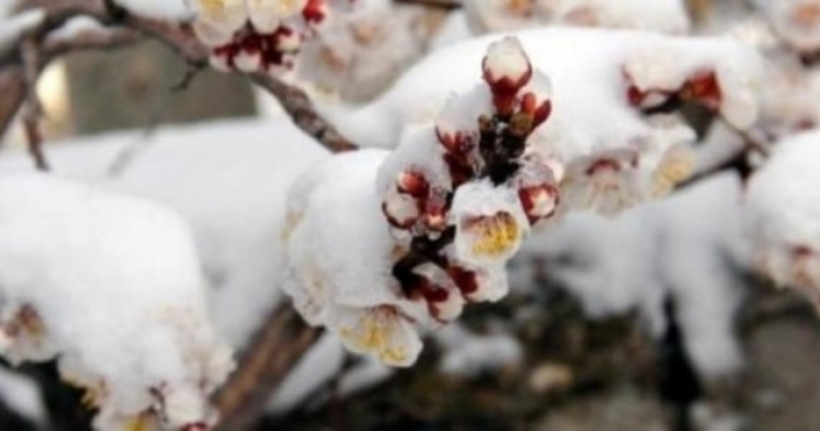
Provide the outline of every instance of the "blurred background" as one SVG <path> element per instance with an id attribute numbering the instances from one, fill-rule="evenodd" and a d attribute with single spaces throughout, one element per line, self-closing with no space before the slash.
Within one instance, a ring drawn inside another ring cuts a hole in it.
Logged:
<path id="1" fill-rule="evenodd" d="M 789 291 L 778 290 L 752 275 L 739 256 L 730 226 L 732 209 L 712 210 L 730 200 L 738 190 L 731 173 L 707 181 L 729 183 L 723 196 L 701 199 L 698 186 L 682 189 L 666 202 L 630 211 L 613 220 L 581 220 L 557 231 L 545 247 L 536 247 L 513 264 L 514 293 L 500 304 L 471 308 L 458 324 L 434 336 L 416 367 L 397 371 L 345 355 L 332 341 L 324 340 L 309 359 L 311 379 L 302 375 L 283 387 L 258 430 L 377 430 L 555 430 L 559 431 L 820 430 L 820 322 L 812 306 Z M 240 77 L 204 70 L 184 89 L 173 89 L 185 76 L 189 66 L 155 42 L 143 42 L 116 51 L 77 53 L 54 63 L 43 73 L 38 90 L 43 106 L 43 132 L 48 148 L 95 145 L 94 135 L 116 140 L 120 131 L 128 130 L 128 147 L 151 143 L 171 125 L 190 125 L 237 119 L 286 120 L 275 101 Z M 500 30 L 492 20 L 482 22 L 488 28 L 476 30 L 482 7 L 466 18 L 462 9 L 384 4 L 349 31 L 358 34 L 357 43 L 370 47 L 402 31 L 404 41 L 387 49 L 397 55 L 380 62 L 391 65 L 372 76 L 372 65 L 352 74 L 348 63 L 341 78 L 329 72 L 323 76 L 327 83 L 311 89 L 319 104 L 331 99 L 353 104 L 372 100 L 424 52 L 476 32 Z M 27 365 L 16 371 L 0 371 L 0 430 L 18 431 L 45 429 L 78 431 L 89 429 L 81 392 L 59 383 L 54 365 Z M 754 29 L 755 9 L 747 2 L 739 0 L 688 0 L 685 7 L 698 34 Z M 661 304 L 667 324 L 655 328 L 639 311 L 642 299 L 612 299 L 620 304 L 603 310 L 591 304 L 585 290 L 651 293 Z M 13 155 L 25 148 L 25 138 L 18 123 L 3 138 L 3 151 Z M 655 257 L 657 246 L 689 264 L 682 267 Z M 539 2 L 509 1 L 510 16 Z M 380 26 L 385 12 L 398 18 L 399 29 Z M 329 64 L 340 61 L 330 50 L 318 56 Z M 702 220 L 721 219 L 703 226 L 685 222 L 698 215 Z M 652 276 L 634 275 L 634 271 L 647 271 Z M 342 58 L 356 58 L 358 50 Z"/>

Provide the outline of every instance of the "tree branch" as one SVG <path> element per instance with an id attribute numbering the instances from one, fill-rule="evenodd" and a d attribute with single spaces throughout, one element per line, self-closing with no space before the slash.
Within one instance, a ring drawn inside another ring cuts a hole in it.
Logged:
<path id="1" fill-rule="evenodd" d="M 247 429 L 264 414 L 264 410 L 272 394 L 290 370 L 319 337 L 321 331 L 307 326 L 288 303 L 273 311 L 252 342 L 248 351 L 244 352 L 236 372 L 232 374 L 228 382 L 213 396 L 213 401 L 220 413 L 220 421 L 214 431 L 239 431 Z"/>
<path id="2" fill-rule="evenodd" d="M 401 5 L 415 5 L 433 9 L 438 9 L 448 11 L 457 10 L 463 8 L 463 5 L 455 1 L 439 0 L 394 0 L 394 3 Z M 474 0 L 465 0 L 468 1 L 476 1 Z"/>

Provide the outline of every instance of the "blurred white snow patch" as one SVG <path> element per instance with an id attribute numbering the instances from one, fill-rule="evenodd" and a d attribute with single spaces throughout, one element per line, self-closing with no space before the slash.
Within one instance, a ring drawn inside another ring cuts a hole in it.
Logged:
<path id="1" fill-rule="evenodd" d="M 49 148 L 47 155 L 54 171 L 59 174 L 107 186 L 122 192 L 162 203 L 179 213 L 192 227 L 199 255 L 212 290 L 211 304 L 215 323 L 220 333 L 234 348 L 241 349 L 269 310 L 278 304 L 282 296 L 278 286 L 281 275 L 282 249 L 281 231 L 284 223 L 286 192 L 291 183 L 299 174 L 329 156 L 327 151 L 288 121 L 220 121 L 203 125 L 162 128 L 149 138 L 140 132 L 119 132 L 76 140 Z M 27 155 L 12 153 L 0 158 L 0 170 L 31 170 L 31 162 Z M 126 152 L 130 152 L 130 160 L 120 174 L 112 177 L 108 169 Z"/>
<path id="2" fill-rule="evenodd" d="M 467 378 L 476 377 L 484 373 L 490 373 L 516 366 L 521 363 L 523 356 L 523 349 L 518 340 L 510 334 L 502 331 L 494 331 L 487 334 L 479 334 L 470 331 L 458 324 L 451 324 L 444 328 L 436 334 L 436 339 L 444 351 L 444 355 L 439 365 L 441 372 L 445 374 Z"/>
<path id="3" fill-rule="evenodd" d="M 178 21 L 184 21 L 192 19 L 194 12 L 189 1 L 183 0 L 114 0 L 115 3 L 126 9 L 130 12 L 143 17 L 161 20 Z"/>
<path id="4" fill-rule="evenodd" d="M 211 421 L 212 413 L 207 400 L 209 392 L 222 383 L 233 366 L 230 350 L 217 339 L 207 313 L 206 290 L 190 231 L 182 218 L 157 204 L 96 189 L 92 187 L 40 174 L 19 174 L 0 177 L 0 294 L 4 301 L 0 316 L 0 328 L 8 342 L 1 353 L 14 363 L 47 360 L 58 356 L 61 377 L 92 392 L 95 405 L 101 409 L 94 423 L 101 430 L 117 428 L 157 405 L 176 406 L 157 413 L 173 428 Z"/>
<path id="5" fill-rule="evenodd" d="M 343 374 L 339 382 L 339 395 L 343 397 L 350 396 L 373 387 L 389 379 L 394 376 L 396 372 L 395 368 L 388 366 L 372 357 L 366 357 L 358 364 Z"/>
<path id="6" fill-rule="evenodd" d="M 81 35 L 87 33 L 92 33 L 97 34 L 111 31 L 93 18 L 86 16 L 78 16 L 71 19 L 57 29 L 48 33 L 47 38 L 50 42 L 59 41 L 69 41 L 76 38 Z"/>
<path id="7" fill-rule="evenodd" d="M 792 286 L 804 293 L 816 306 L 820 305 L 820 190 L 817 186 L 820 176 L 816 164 L 820 156 L 820 133 L 815 131 L 797 135 L 777 143 L 770 159 L 749 181 L 746 203 L 745 219 L 747 230 L 753 242 L 757 268 L 767 275 L 779 286 Z"/>
<path id="8" fill-rule="evenodd" d="M 450 13 L 440 26 L 429 42 L 431 48 L 436 49 L 462 41 L 474 37 L 470 29 L 465 11 L 455 11 Z"/>
<path id="9" fill-rule="evenodd" d="M 740 349 L 732 329 L 734 317 L 742 297 L 738 270 L 749 266 L 748 246 L 739 223 L 741 188 L 739 179 L 732 173 L 708 179 L 665 200 L 633 209 L 611 220 L 590 214 L 573 215 L 551 229 L 534 234 L 522 250 L 518 263 L 530 261 L 530 265 L 514 265 L 514 269 L 526 273 L 516 275 L 516 279 L 534 278 L 540 261 L 544 271 L 563 285 L 577 298 L 591 317 L 598 318 L 639 310 L 651 333 L 659 337 L 667 327 L 662 307 L 664 297 L 669 294 L 676 302 L 678 319 L 682 326 L 686 344 L 699 371 L 708 377 L 734 371 L 742 362 Z"/>
<path id="10" fill-rule="evenodd" d="M 332 380 L 341 372 L 344 361 L 345 352 L 340 339 L 332 334 L 325 334 L 316 345 L 301 358 L 294 369 L 285 379 L 279 387 L 268 405 L 268 412 L 275 414 L 282 414 L 292 410 L 306 401 L 308 397 L 315 394 L 316 390 Z"/>
<path id="11" fill-rule="evenodd" d="M 47 420 L 46 408 L 43 402 L 40 389 L 34 381 L 22 375 L 9 370 L 0 368 L 0 399 L 13 411 L 32 422 L 41 425 Z"/>

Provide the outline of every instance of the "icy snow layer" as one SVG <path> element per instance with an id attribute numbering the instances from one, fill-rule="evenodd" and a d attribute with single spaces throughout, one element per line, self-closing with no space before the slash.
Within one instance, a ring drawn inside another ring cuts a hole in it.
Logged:
<path id="1" fill-rule="evenodd" d="M 808 296 L 816 306 L 820 306 L 820 258 L 817 253 L 820 248 L 820 193 L 817 163 L 820 158 L 820 132 L 808 132 L 784 140 L 777 144 L 771 158 L 750 180 L 745 205 L 745 224 L 753 242 L 753 249 L 758 267 L 779 286 L 790 286 L 798 289 Z"/>
<path id="2" fill-rule="evenodd" d="M 673 34 L 686 34 L 689 30 L 690 24 L 684 0 L 513 0 L 464 1 L 468 21 L 475 34 L 481 34 L 491 32 L 508 31 L 551 24 L 559 24 L 611 28 L 625 28 Z"/>
<path id="3" fill-rule="evenodd" d="M 533 144 L 542 152 L 569 167 L 564 186 L 567 207 L 594 207 L 606 213 L 613 213 L 635 202 L 664 192 L 687 173 L 691 161 L 682 149 L 695 139 L 692 131 L 675 117 L 647 118 L 634 106 L 649 107 L 662 103 L 674 94 L 683 93 L 700 100 L 723 115 L 734 127 L 747 128 L 757 119 L 760 63 L 756 52 L 730 40 L 713 38 L 685 39 L 636 32 L 568 29 L 525 30 L 516 34 L 535 67 L 550 77 L 554 91 L 552 116 L 548 122 L 536 130 Z M 498 40 L 502 36 L 488 36 L 439 49 L 408 71 L 389 92 L 372 104 L 350 112 L 337 106 L 325 110 L 348 137 L 367 146 L 396 147 L 403 128 L 409 124 L 431 122 L 454 92 L 464 93 L 481 80 L 479 65 L 489 43 Z"/>
<path id="4" fill-rule="evenodd" d="M 84 185 L 35 173 L 0 176 L 0 294 L 3 300 L 0 327 L 3 343 L 0 353 L 12 362 L 41 361 L 58 357 L 62 378 L 89 391 L 89 397 L 100 410 L 95 422 L 96 429 L 115 430 L 150 417 L 173 429 L 209 422 L 213 419 L 206 396 L 224 380 L 232 367 L 231 351 L 217 340 L 207 314 L 206 292 L 192 238 L 185 223 L 178 216 L 153 203 L 98 190 Z"/>
<path id="5" fill-rule="evenodd" d="M 661 335 L 666 325 L 662 307 L 664 295 L 671 295 L 677 306 L 677 317 L 682 326 L 686 344 L 698 368 L 706 376 L 717 376 L 733 370 L 741 363 L 741 354 L 731 326 L 741 297 L 735 268 L 749 266 L 747 247 L 739 225 L 741 192 L 739 180 L 730 173 L 700 183 L 665 200 L 628 211 L 613 220 L 586 213 L 571 216 L 553 228 L 534 235 L 522 250 L 510 275 L 517 280 L 534 279 L 533 271 L 541 271 L 556 279 L 580 300 L 586 312 L 593 317 L 604 317 L 637 309 L 648 324 L 648 331 L 657 336 Z"/>
<path id="6" fill-rule="evenodd" d="M 755 0 L 755 4 L 762 10 L 778 35 L 784 39 L 790 45 L 802 52 L 810 53 L 820 49 L 820 0 Z"/>

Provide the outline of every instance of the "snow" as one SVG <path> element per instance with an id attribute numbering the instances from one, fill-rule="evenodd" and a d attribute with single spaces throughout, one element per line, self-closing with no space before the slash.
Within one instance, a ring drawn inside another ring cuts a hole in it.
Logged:
<path id="1" fill-rule="evenodd" d="M 157 204 L 115 194 L 73 182 L 38 174 L 12 174 L 0 178 L 0 231 L 0 283 L 4 300 L 2 312 L 3 355 L 13 362 L 48 360 L 58 355 L 62 378 L 96 393 L 96 403 L 101 410 L 94 424 L 100 430 L 114 429 L 160 402 L 170 407 L 161 413 L 169 426 L 178 427 L 213 420 L 206 396 L 226 378 L 232 366 L 229 349 L 218 340 L 209 321 L 206 302 L 207 293 L 190 233 L 184 220 Z"/>
<path id="2" fill-rule="evenodd" d="M 114 3 L 137 15 L 158 20 L 181 21 L 188 21 L 194 16 L 188 0 L 114 0 Z"/>
<path id="3" fill-rule="evenodd" d="M 42 400 L 42 395 L 40 389 L 35 382 L 28 378 L 5 369 L 0 369 L 0 400 L 12 410 L 32 422 L 38 424 L 42 424 L 47 421 L 46 408 Z"/>
<path id="4" fill-rule="evenodd" d="M 93 18 L 85 16 L 79 16 L 70 19 L 59 28 L 48 33 L 47 39 L 50 41 L 70 41 L 85 33 L 103 33 L 108 31 L 103 25 Z"/>
<path id="5" fill-rule="evenodd" d="M 770 159 L 750 180 L 746 197 L 745 227 L 752 239 L 758 268 L 767 275 L 779 286 L 790 286 L 798 289 L 805 294 L 817 305 L 820 298 L 820 267 L 817 252 L 820 248 L 820 198 L 818 194 L 816 161 L 820 155 L 817 132 L 806 132 L 778 142 Z"/>
<path id="6" fill-rule="evenodd" d="M 546 272 L 580 300 L 587 315 L 597 319 L 639 310 L 650 334 L 660 337 L 666 326 L 662 307 L 664 297 L 669 294 L 675 300 L 687 347 L 700 372 L 708 377 L 724 375 L 742 365 L 741 352 L 731 326 L 741 300 L 740 281 L 736 273 L 739 268 L 750 268 L 751 262 L 741 226 L 741 191 L 738 179 L 732 173 L 705 180 L 663 201 L 635 208 L 611 220 L 587 213 L 576 214 L 543 231 L 535 231 L 516 259 L 510 277 L 516 280 L 534 280 L 538 265 L 545 264 Z"/>
<path id="7" fill-rule="evenodd" d="M 529 30 L 516 33 L 536 69 L 552 81 L 552 114 L 530 139 L 538 151 L 570 168 L 563 187 L 571 195 L 582 195 L 566 202 L 577 202 L 582 208 L 592 206 L 606 212 L 617 212 L 633 202 L 642 201 L 656 194 L 659 178 L 677 176 L 678 181 L 686 177 L 686 171 L 679 175 L 673 172 L 690 163 L 691 157 L 683 150 L 694 142 L 694 132 L 675 115 L 662 118 L 644 116 L 629 101 L 627 95 L 629 84 L 636 83 L 640 89 L 660 88 L 673 91 L 682 85 L 681 80 L 703 68 L 714 69 L 723 95 L 717 108 L 737 127 L 746 128 L 757 118 L 760 83 L 760 59 L 754 51 L 728 38 L 679 38 L 636 32 L 601 30 L 562 29 Z M 355 142 L 368 146 L 393 148 L 397 146 L 404 127 L 432 122 L 441 111 L 450 112 L 448 101 L 453 93 L 467 93 L 481 80 L 480 64 L 488 46 L 504 36 L 494 35 L 449 46 L 433 52 L 405 74 L 390 91 L 374 102 L 359 109 L 346 110 L 339 107 L 320 108 Z M 616 180 L 587 178 L 606 194 L 583 196 L 590 189 L 585 173 L 602 161 L 610 164 L 614 153 L 622 155 Z M 475 110 L 484 105 L 475 101 L 466 103 L 455 111 Z M 633 83 L 623 75 L 625 66 L 632 74 Z M 460 123 L 444 122 L 458 129 Z"/>
<path id="8" fill-rule="evenodd" d="M 241 350 L 267 313 L 284 299 L 279 286 L 281 276 L 282 254 L 281 231 L 285 222 L 285 203 L 288 185 L 299 174 L 327 157 L 327 152 L 288 121 L 226 121 L 183 127 L 164 127 L 147 139 L 141 132 L 119 132 L 53 146 L 48 149 L 48 156 L 54 172 L 109 187 L 161 203 L 174 209 L 192 225 L 198 251 L 212 291 L 210 301 L 214 322 L 220 334 L 237 350 Z M 27 154 L 8 154 L 0 159 L 0 172 L 30 170 L 31 163 Z M 119 176 L 109 177 L 110 168 L 123 152 L 140 148 Z M 281 398 L 295 397 L 283 388 Z M 313 391 L 307 384 L 302 390 Z"/>
<path id="9" fill-rule="evenodd" d="M 439 367 L 443 374 L 456 376 L 464 378 L 474 378 L 486 373 L 498 372 L 505 368 L 514 367 L 520 365 L 523 359 L 523 350 L 518 340 L 509 334 L 502 331 L 486 334 L 480 334 L 474 333 L 455 323 L 439 332 L 436 338 L 445 353 L 441 360 Z"/>

